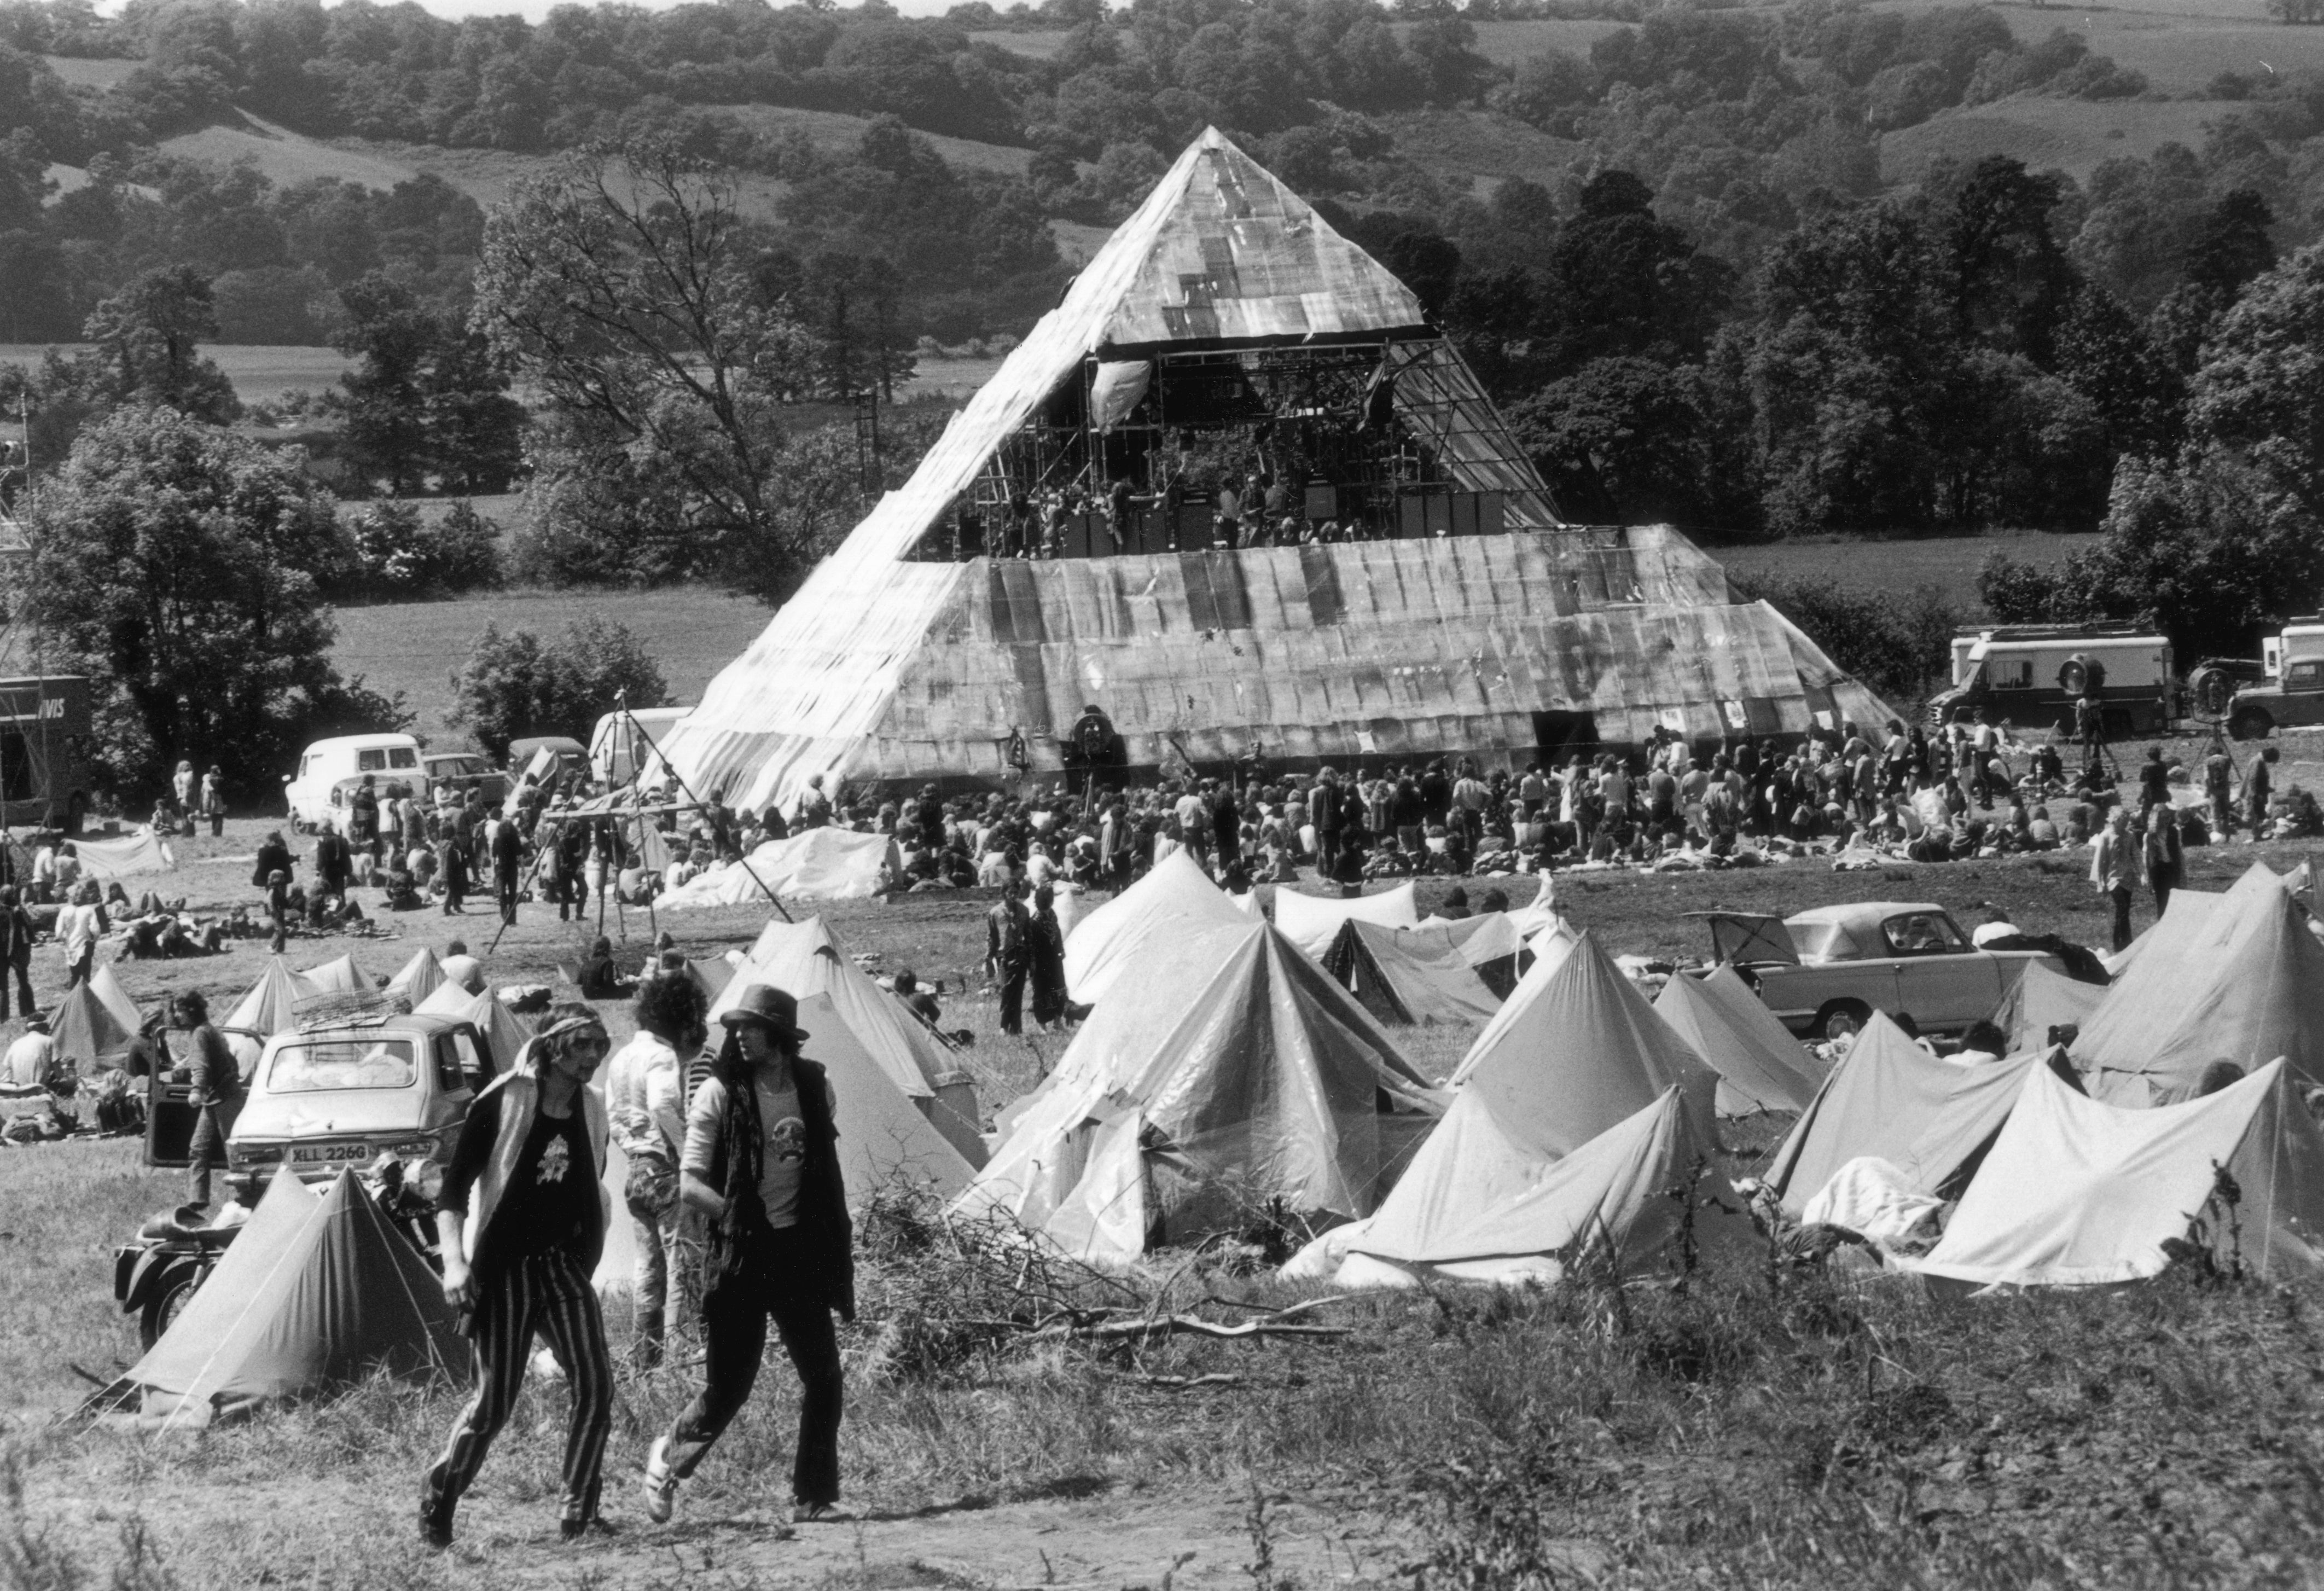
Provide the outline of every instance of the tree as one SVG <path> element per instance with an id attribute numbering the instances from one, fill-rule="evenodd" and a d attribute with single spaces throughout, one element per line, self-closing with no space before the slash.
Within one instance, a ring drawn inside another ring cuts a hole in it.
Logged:
<path id="1" fill-rule="evenodd" d="M 126 406 L 88 426 L 38 502 L 26 531 L 32 549 L 24 609 L 64 661 L 93 678 L 99 759 L 123 790 L 152 784 L 180 758 L 221 764 L 239 789 L 262 790 L 318 726 L 395 728 L 407 719 L 400 700 L 384 700 L 338 677 L 328 660 L 336 624 L 318 594 L 319 578 L 340 556 L 331 498 L 312 489 L 290 458 L 164 407 Z"/>
<path id="2" fill-rule="evenodd" d="M 521 463 L 521 406 L 508 395 L 509 380 L 485 338 L 447 320 L 421 304 L 405 285 L 377 270 L 338 290 L 342 311 L 334 347 L 363 363 L 342 375 L 339 392 L 326 399 L 328 408 L 342 416 L 345 456 L 366 481 L 383 481 L 392 495 L 421 492 L 432 472 L 447 492 L 503 492 Z"/>
<path id="3" fill-rule="evenodd" d="M 808 340 L 787 307 L 764 301 L 752 283 L 753 237 L 738 211 L 734 184 L 665 142 L 642 142 L 571 156 L 549 177 L 522 182 L 488 221 L 472 324 L 532 380 L 551 411 L 586 428 L 595 446 L 644 455 L 676 490 L 677 530 L 709 546 L 778 534 L 769 506 L 769 481 L 782 439 L 777 408 L 805 381 Z"/>
<path id="4" fill-rule="evenodd" d="M 2246 188 L 2229 192 L 2203 217 L 2198 235 L 2186 252 L 2180 282 L 2154 312 L 2158 332 L 2182 375 L 2192 375 L 2201 362 L 2203 345 L 2247 284 L 2275 266 L 2277 255 L 2270 233 L 2274 216 L 2260 195 Z"/>
<path id="5" fill-rule="evenodd" d="M 1700 357 L 1731 290 L 1731 273 L 1722 262 L 1700 254 L 1684 232 L 1654 215 L 1652 190 L 1628 171 L 1603 171 L 1582 188 L 1577 212 L 1562 229 L 1550 264 L 1561 290 L 1554 336 L 1554 368 L 1570 372 L 1593 357 L 1635 356 L 1672 363 Z"/>
<path id="6" fill-rule="evenodd" d="M 2277 486 L 2296 495 L 2310 514 L 2324 515 L 2324 245 L 2310 245 L 2253 282 L 2214 332 L 2194 382 L 2190 411 L 2190 430 L 2198 441 L 2236 452 L 2257 467 Z"/>
<path id="7" fill-rule="evenodd" d="M 239 416 L 240 406 L 229 380 L 215 363 L 198 355 L 198 344 L 217 335 L 210 286 L 200 272 L 187 264 L 150 269 L 98 305 L 84 327 L 84 337 L 99 346 L 97 355 L 106 399 L 115 404 L 165 404 L 198 419 L 223 424 Z"/>
<path id="8" fill-rule="evenodd" d="M 1552 484 L 1560 509 L 1568 517 L 1608 524 L 1663 519 L 1698 523 L 1702 514 L 1709 460 L 1705 420 L 1693 402 L 1688 375 L 1636 357 L 1595 359 L 1574 375 L 1551 384 L 1513 412 L 1512 423 Z"/>
<path id="9" fill-rule="evenodd" d="M 2046 367 L 2052 355 L 2056 325 L 2065 310 L 2074 276 L 2048 220 L 2061 199 L 2061 178 L 2029 174 L 2022 162 L 1997 154 L 1978 161 L 1955 195 L 1944 222 L 1942 237 L 1955 312 L 1963 333 L 2003 352 L 2023 353 Z"/>
<path id="10" fill-rule="evenodd" d="M 594 615 L 568 623 L 561 641 L 546 644 L 531 631 L 518 629 L 504 633 L 488 622 L 452 680 L 456 703 L 449 722 L 470 729 L 480 745 L 497 760 L 506 757 L 511 740 L 543 734 L 586 738 L 597 718 L 624 700 L 631 708 L 662 706 L 669 697 L 664 679 L 637 637 L 621 624 Z"/>

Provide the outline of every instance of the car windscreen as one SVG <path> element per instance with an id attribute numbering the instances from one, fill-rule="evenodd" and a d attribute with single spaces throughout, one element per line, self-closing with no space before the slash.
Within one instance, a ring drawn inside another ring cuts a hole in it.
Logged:
<path id="1" fill-rule="evenodd" d="M 269 1067 L 265 1087 L 271 1095 L 337 1090 L 400 1088 L 411 1086 L 418 1076 L 412 1042 L 405 1039 L 319 1039 L 282 1045 Z"/>
<path id="2" fill-rule="evenodd" d="M 1886 920 L 1882 929 L 1891 953 L 1897 956 L 1944 955 L 1966 952 L 1972 948 L 1945 913 L 1938 911 L 1912 912 Z"/>

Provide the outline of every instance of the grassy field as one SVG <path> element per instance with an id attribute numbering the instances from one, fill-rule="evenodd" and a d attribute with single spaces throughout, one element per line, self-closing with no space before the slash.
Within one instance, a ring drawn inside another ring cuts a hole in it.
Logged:
<path id="1" fill-rule="evenodd" d="M 856 151 L 872 119 L 843 113 L 753 104 L 705 106 L 706 111 L 732 116 L 744 125 L 764 133 L 802 132 L 818 151 L 832 155 L 851 155 Z M 935 134 L 922 134 L 945 159 L 954 166 L 1007 175 L 1021 175 L 1030 162 L 1032 150 Z"/>
<path id="2" fill-rule="evenodd" d="M 295 388 L 315 393 L 335 384 L 349 360 L 330 347 L 220 344 L 203 346 L 202 356 L 214 360 L 233 384 L 244 403 L 271 402 Z M 0 343 L 0 363 L 38 364 L 51 345 Z M 57 345 L 69 353 L 86 345 Z"/>
<path id="3" fill-rule="evenodd" d="M 1977 569 L 1995 551 L 2023 561 L 2048 563 L 2090 544 L 2088 537 L 2042 532 L 2008 532 L 1980 535 L 1869 541 L 1856 538 L 1801 538 L 1762 545 L 1714 547 L 1709 550 L 1729 572 L 1741 578 L 1781 580 L 1829 579 L 1847 587 L 1906 593 L 1931 587 L 1960 611 L 1966 622 L 1983 615 L 1976 589 Z"/>
<path id="4" fill-rule="evenodd" d="M 2145 159 L 2168 142 L 2200 150 L 2207 125 L 2239 108 L 2234 102 L 2209 100 L 2092 102 L 2034 97 L 2020 97 L 1943 113 L 1915 126 L 1883 134 L 1879 144 L 1883 177 L 1892 183 L 1915 182 L 1939 159 L 1968 163 L 1991 154 L 2006 154 L 2038 171 L 2057 169 L 2084 182 L 2103 162 L 2118 157 Z"/>
<path id="5" fill-rule="evenodd" d="M 1551 179 L 1582 152 L 1581 144 L 1551 136 L 1515 118 L 1493 112 L 1426 110 L 1393 114 L 1380 118 L 1392 133 L 1399 152 L 1442 180 L 1471 186 L 1482 195 L 1503 178 L 1524 177 L 1538 181 Z"/>
<path id="6" fill-rule="evenodd" d="M 141 63 L 135 60 L 113 59 L 84 59 L 51 55 L 42 58 L 68 85 L 108 89 L 132 73 Z"/>
<path id="7" fill-rule="evenodd" d="M 2172 1278 L 2132 1289 L 1938 1303 L 1915 1286 L 1850 1270 L 1775 1270 L 1750 1253 L 1723 1257 L 1682 1289 L 1361 1297 L 1314 1311 L 1348 1336 L 1255 1346 L 1181 1339 L 1114 1355 L 976 1346 L 957 1327 L 1010 1285 L 971 1248 L 909 1249 L 893 1226 L 867 1221 L 842 1465 L 857 1523 L 774 1540 L 796 1394 L 779 1360 L 666 1529 L 645 1524 L 632 1490 L 644 1446 L 694 1389 L 692 1364 L 622 1374 L 605 1503 L 622 1533 L 568 1549 L 551 1529 L 559 1395 L 535 1382 L 497 1448 L 449 1555 L 423 1553 L 409 1525 L 418 1478 L 455 1418 L 459 1392 L 383 1383 L 178 1441 L 52 1419 L 136 1352 L 110 1300 L 110 1246 L 178 1189 L 117 1142 L 0 1152 L 0 1252 L 42 1284 L 0 1290 L 0 1557 L 8 1586 L 843 1586 L 853 1591 L 1349 1585 L 2070 1587 L 2297 1586 L 2324 1540 L 2324 1383 L 2313 1375 L 2319 1292 Z M 1801 864 L 1700 879 L 1565 879 L 1568 910 L 1615 950 L 1664 951 L 1685 934 L 1681 911 L 1716 904 L 1781 910 L 1870 895 L 2002 903 L 2024 928 L 2089 937 L 2096 924 L 2079 868 L 2015 861 L 1865 878 Z M 947 1024 L 971 1028 L 970 1065 L 988 1109 L 1022 1091 L 1060 1052 L 1056 1036 L 1001 1045 L 989 998 L 960 989 L 981 950 L 982 898 L 975 894 L 834 909 L 848 949 L 947 980 Z M 1173 1307 L 1288 1302 L 1283 1283 L 1174 1255 L 1130 1284 Z M 387 918 L 392 941 L 300 940 L 292 964 L 313 965 L 349 948 L 376 974 L 458 931 L 480 947 L 491 919 Z M 189 985 L 235 994 L 263 962 L 253 941 L 217 958 L 117 968 L 141 1002 Z M 175 886 L 202 900 L 235 900 L 260 824 L 237 820 L 222 841 L 189 841 Z M 530 906 L 488 967 L 500 982 L 545 981 L 576 934 Z M 697 958 L 745 942 L 761 913 L 745 908 L 662 918 Z M 1724 1125 L 1726 1168 L 1752 1169 L 1782 1133 L 1781 1117 Z M 2216 889 L 2255 855 L 2288 867 L 2290 847 L 2191 853 L 2193 884 Z M 43 999 L 58 993 L 55 950 L 35 964 Z M 607 1313 L 618 1352 L 629 1335 L 618 1293 Z M 1094 1302 L 1115 1284 L 1066 1281 L 1072 1295 Z M 1216 1391 L 1171 1389 L 1201 1375 L 1228 1377 Z M 1462 1036 L 1448 1030 L 1427 1050 L 1457 1055 Z"/>
<path id="8" fill-rule="evenodd" d="M 570 621 L 598 613 L 631 627 L 651 652 L 678 702 L 696 703 L 711 677 L 749 646 L 771 617 L 769 610 L 749 599 L 698 587 L 638 592 L 512 591 L 460 601 L 344 607 L 338 611 L 338 639 L 331 656 L 343 675 L 362 674 L 374 689 L 403 692 L 419 717 L 413 732 L 452 745 L 460 737 L 444 720 L 450 708 L 449 679 L 487 622 L 556 638 Z"/>

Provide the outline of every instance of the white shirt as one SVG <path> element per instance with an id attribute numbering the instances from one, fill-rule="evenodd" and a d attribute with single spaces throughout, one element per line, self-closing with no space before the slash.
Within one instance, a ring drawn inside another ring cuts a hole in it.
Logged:
<path id="1" fill-rule="evenodd" d="M 454 955 L 443 958 L 442 968 L 447 981 L 456 985 L 472 994 L 482 993 L 484 983 L 480 962 L 476 957 L 467 955 Z"/>
<path id="2" fill-rule="evenodd" d="M 642 1029 L 608 1060 L 607 1098 L 613 1133 L 625 1153 L 634 1157 L 643 1152 L 657 1150 L 674 1161 L 684 1146 L 687 1130 L 683 1100 L 683 1079 L 674 1048 Z"/>
<path id="3" fill-rule="evenodd" d="M 53 1052 L 53 1041 L 49 1034 L 28 1031 L 14 1041 L 0 1059 L 0 1073 L 5 1073 L 6 1081 L 14 1087 L 27 1087 L 39 1086 L 47 1075 Z"/>
<path id="4" fill-rule="evenodd" d="M 58 931 L 65 941 L 68 962 L 75 961 L 94 943 L 98 935 L 99 907 L 93 905 L 74 905 L 64 908 L 59 914 Z"/>
<path id="5" fill-rule="evenodd" d="M 2019 936 L 2022 931 L 2016 925 L 2006 922 L 1988 922 L 1975 929 L 1971 935 L 1972 944 L 1979 948 L 1984 948 L 1997 940 Z"/>

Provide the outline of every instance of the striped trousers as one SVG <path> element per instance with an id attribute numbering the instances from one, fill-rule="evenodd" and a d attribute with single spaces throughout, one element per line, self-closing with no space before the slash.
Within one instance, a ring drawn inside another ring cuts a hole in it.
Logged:
<path id="1" fill-rule="evenodd" d="M 574 1256 L 555 1249 L 478 1275 L 471 1331 L 477 1359 L 477 1387 L 439 1459 L 426 1475 L 424 1502 L 447 1513 L 469 1488 L 516 1401 L 536 1334 L 545 1338 L 567 1377 L 572 1399 L 563 1468 L 562 1518 L 585 1522 L 595 1517 L 601 1487 L 603 1458 L 612 1423 L 614 1377 L 600 1307 L 587 1273 Z"/>

